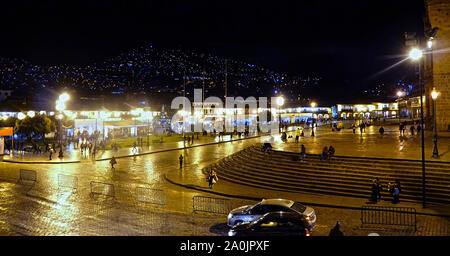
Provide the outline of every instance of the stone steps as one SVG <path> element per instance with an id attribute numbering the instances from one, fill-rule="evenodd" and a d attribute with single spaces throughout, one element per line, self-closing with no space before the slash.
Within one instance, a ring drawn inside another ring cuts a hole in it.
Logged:
<path id="1" fill-rule="evenodd" d="M 364 174 L 374 176 L 378 175 L 378 176 L 387 178 L 394 177 L 404 179 L 418 178 L 422 180 L 422 171 L 396 170 L 392 171 L 388 169 L 370 168 L 360 168 L 359 166 L 351 165 L 337 165 L 332 162 L 334 161 L 329 162 L 325 161 L 318 162 L 310 161 L 308 158 L 305 162 L 295 161 L 287 161 L 279 162 L 277 158 L 273 156 L 271 157 L 260 155 L 257 152 L 253 153 L 251 157 L 244 152 L 243 153 L 232 157 L 246 158 L 244 164 L 249 163 L 259 164 L 262 161 L 269 167 L 277 169 L 290 170 L 305 170 L 306 167 L 314 167 L 314 170 L 318 170 L 331 171 L 344 174 Z M 450 184 L 450 171 L 446 173 L 436 172 L 427 170 L 426 175 L 429 178 L 439 183 Z"/>
<path id="2" fill-rule="evenodd" d="M 272 189 L 293 192 L 304 192 L 368 198 L 370 197 L 371 182 L 374 177 L 379 177 L 381 182 L 384 186 L 398 178 L 402 184 L 401 199 L 409 201 L 420 201 L 422 197 L 422 182 L 421 169 L 411 168 L 410 164 L 404 165 L 402 161 L 395 164 L 393 160 L 373 159 L 367 161 L 374 161 L 376 166 L 366 166 L 362 168 L 358 165 L 363 159 L 339 157 L 340 161 L 334 162 L 334 158 L 330 163 L 316 159 L 314 155 L 309 155 L 306 162 L 292 161 L 295 155 L 298 159 L 299 153 L 276 151 L 268 155 L 260 151 L 259 146 L 250 147 L 229 156 L 212 165 L 222 179 L 239 184 L 266 189 Z M 427 171 L 427 201 L 439 203 L 450 203 L 450 172 L 445 172 L 446 163 L 441 162 L 437 164 L 432 163 L 433 169 Z M 387 191 L 383 191 L 383 197 L 390 197 Z M 205 174 L 208 168 L 204 170 Z M 450 170 L 450 162 L 448 165 Z"/>
<path id="3" fill-rule="evenodd" d="M 349 171 L 336 173 L 336 169 L 328 168 L 316 168 L 312 165 L 306 166 L 297 166 L 293 168 L 286 168 L 277 166 L 266 162 L 265 166 L 258 166 L 258 163 L 253 161 L 252 159 L 245 158 L 245 159 L 240 156 L 233 156 L 231 160 L 227 159 L 223 161 L 230 165 L 236 162 L 240 162 L 238 168 L 245 168 L 247 171 L 252 169 L 258 172 L 266 172 L 278 175 L 291 175 L 295 177 L 302 177 L 310 175 L 317 177 L 321 177 L 339 179 L 345 179 L 346 181 L 359 182 L 366 184 L 372 180 L 375 174 L 376 175 L 383 180 L 393 181 L 395 178 L 399 178 L 405 186 L 422 184 L 421 175 L 414 178 L 406 176 L 378 175 L 380 174 L 375 172 L 369 173 L 353 172 Z M 428 185 L 438 187 L 442 190 L 448 190 L 450 195 L 450 182 L 432 179 L 430 178 L 428 182 Z"/>

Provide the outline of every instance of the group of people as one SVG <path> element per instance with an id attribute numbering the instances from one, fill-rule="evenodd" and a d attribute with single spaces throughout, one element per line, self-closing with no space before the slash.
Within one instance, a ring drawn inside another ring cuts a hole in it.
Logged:
<path id="1" fill-rule="evenodd" d="M 194 134 L 192 134 L 192 136 L 187 135 L 183 136 L 183 143 L 186 143 L 186 141 L 189 146 L 189 144 L 193 144 L 194 140 Z M 198 136 L 197 134 L 197 138 L 198 140 Z"/>
<path id="2" fill-rule="evenodd" d="M 410 130 L 411 136 L 414 136 L 415 134 L 415 132 L 416 130 L 418 135 L 421 131 L 421 127 L 422 128 L 420 124 L 419 125 L 418 124 L 416 129 L 416 123 L 414 123 L 410 126 Z M 405 131 L 406 133 L 407 124 L 405 120 L 404 122 L 399 124 L 399 128 L 400 136 L 405 136 Z"/>
<path id="3" fill-rule="evenodd" d="M 331 160 L 335 153 L 335 150 L 333 146 L 331 144 L 329 147 L 325 146 L 322 151 L 322 153 L 320 157 L 320 160 Z"/>
<path id="4" fill-rule="evenodd" d="M 397 178 L 394 183 L 389 182 L 387 186 L 387 190 L 390 194 L 392 197 L 392 202 L 395 203 L 399 203 L 400 201 L 399 196 L 400 198 L 401 187 L 400 182 Z M 381 200 L 381 193 L 383 189 L 380 181 L 379 178 L 375 178 L 372 183 L 372 187 L 371 200 L 372 202 L 376 203 Z"/>

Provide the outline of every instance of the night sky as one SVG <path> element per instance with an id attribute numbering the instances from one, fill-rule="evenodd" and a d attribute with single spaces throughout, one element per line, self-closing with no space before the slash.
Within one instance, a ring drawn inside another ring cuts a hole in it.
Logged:
<path id="1" fill-rule="evenodd" d="M 402 79 L 412 73 L 411 65 L 404 64 L 388 72 L 374 77 L 373 75 L 403 58 L 407 50 L 403 45 L 402 34 L 407 31 L 422 32 L 423 2 L 414 0 L 332 1 L 243 1 L 212 1 L 208 2 L 188 1 L 133 1 L 91 0 L 85 1 L 11 1 L 1 2 L 0 17 L 1 25 L 0 56 L 24 58 L 38 64 L 85 64 L 103 59 L 149 43 L 165 48 L 184 48 L 248 61 L 255 64 L 261 64 L 272 69 L 298 75 L 315 75 L 325 78 L 321 89 L 331 96 L 336 91 L 352 91 L 354 87 L 364 88 L 381 82 Z"/>

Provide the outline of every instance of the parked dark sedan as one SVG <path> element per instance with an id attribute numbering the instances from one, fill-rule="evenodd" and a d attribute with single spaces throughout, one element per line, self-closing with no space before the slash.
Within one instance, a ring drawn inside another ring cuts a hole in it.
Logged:
<path id="1" fill-rule="evenodd" d="M 260 218 L 254 221 L 250 222 L 239 223 L 231 228 L 228 233 L 229 236 L 310 236 L 310 233 L 303 220 L 296 213 L 276 212 L 272 212 L 264 215 Z"/>

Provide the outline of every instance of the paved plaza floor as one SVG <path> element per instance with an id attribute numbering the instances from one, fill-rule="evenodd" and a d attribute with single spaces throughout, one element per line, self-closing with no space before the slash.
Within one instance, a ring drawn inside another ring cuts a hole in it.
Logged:
<path id="1" fill-rule="evenodd" d="M 359 219 L 360 211 L 351 208 L 363 206 L 365 201 L 360 199 L 301 193 L 290 193 L 257 189 L 225 182 L 221 179 L 213 191 L 224 195 L 211 194 L 206 183 L 202 168 L 238 151 L 267 139 L 264 137 L 203 146 L 124 158 L 119 159 L 115 169 L 110 168 L 108 161 L 93 161 L 87 158 L 79 163 L 57 164 L 38 164 L 0 163 L 0 235 L 226 235 L 226 215 L 193 213 L 192 196 L 199 195 L 225 198 L 224 194 L 264 198 L 282 197 L 302 202 L 320 205 L 314 207 L 317 213 L 318 223 L 312 235 L 327 235 L 335 220 L 341 220 L 345 235 L 366 235 L 375 230 L 361 228 Z M 314 138 L 308 137 L 300 139 L 306 145 L 308 153 L 319 153 L 322 146 L 332 143 L 335 147 L 338 155 L 358 155 L 386 157 L 387 151 L 379 143 L 386 140 L 385 144 L 393 143 L 392 149 L 397 148 L 401 142 L 394 130 L 380 137 L 374 132 L 361 135 L 345 130 L 334 133 L 325 128 L 320 128 Z M 418 215 L 418 232 L 407 230 L 376 230 L 383 235 L 449 235 L 449 218 L 437 216 Z M 167 203 L 160 205 L 138 202 L 138 187 L 164 190 Z M 92 181 L 114 185 L 114 197 L 90 195 Z M 401 205 L 416 207 L 419 212 L 435 215 L 449 215 L 448 207 L 437 205 L 422 210 L 419 202 Z M 28 169 L 35 170 L 37 174 L 37 182 L 19 181 L 19 169 Z M 78 179 L 76 189 L 64 188 L 60 182 L 62 175 L 69 175 Z M 274 148 L 294 151 L 299 148 L 296 142 L 283 143 L 275 137 Z M 255 200 L 226 197 L 232 200 L 233 207 L 255 203 Z M 401 157 L 414 158 L 418 154 L 405 151 L 393 152 L 391 157 Z M 404 140 L 404 147 L 410 150 L 414 149 L 415 138 Z M 177 183 L 191 185 L 192 189 L 167 182 L 166 176 Z M 184 157 L 184 166 L 180 170 L 178 158 L 181 153 Z M 445 148 L 440 148 L 443 160 L 448 158 Z M 358 141 L 366 146 L 349 146 Z M 380 203 L 390 205 L 389 201 Z"/>

